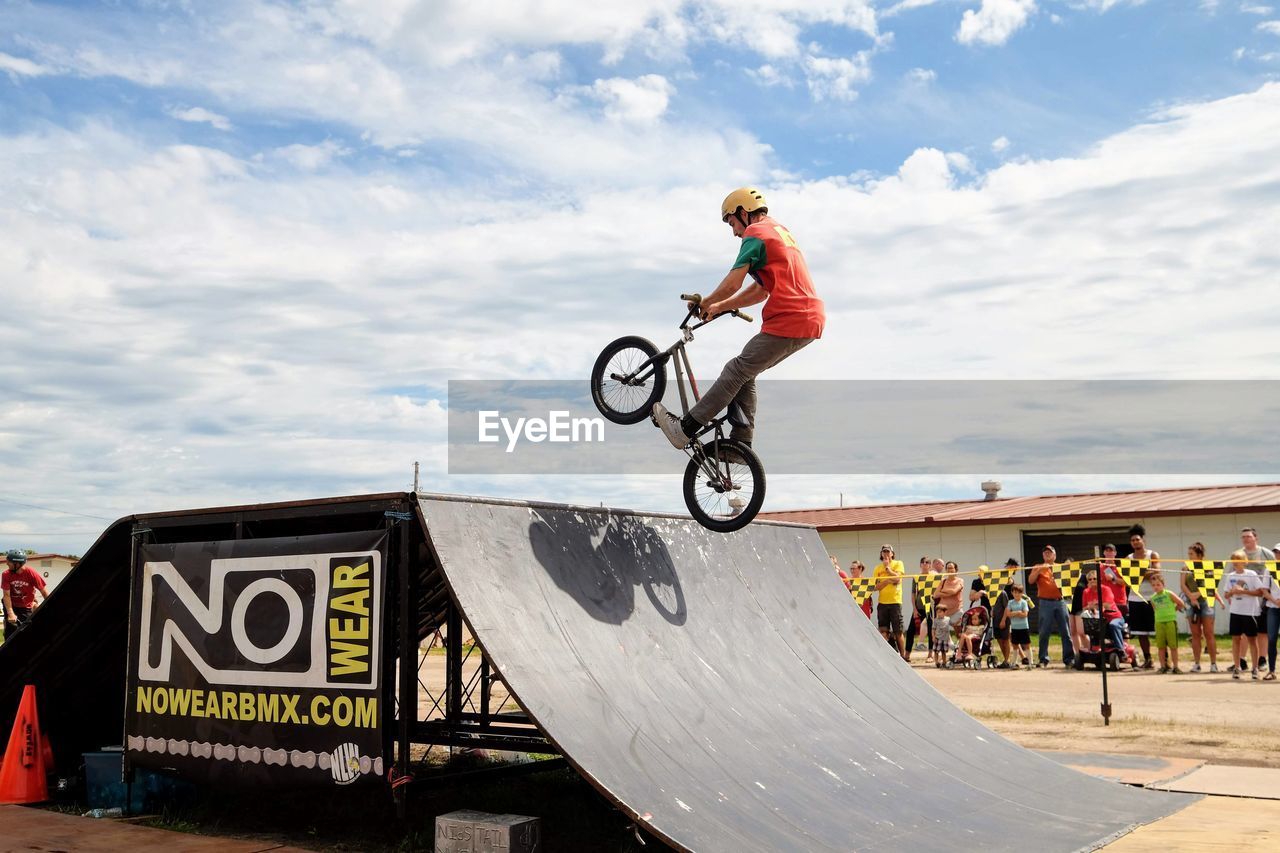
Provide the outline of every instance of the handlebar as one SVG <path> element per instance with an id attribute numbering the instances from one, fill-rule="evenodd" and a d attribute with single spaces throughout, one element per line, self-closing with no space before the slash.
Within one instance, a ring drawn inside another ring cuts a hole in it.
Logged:
<path id="1" fill-rule="evenodd" d="M 690 304 L 690 315 L 692 315 L 701 304 L 703 299 L 702 295 L 698 293 L 681 294 L 680 299 L 685 302 Z M 730 314 L 749 323 L 754 321 L 754 316 L 737 309 L 722 313 L 715 316 L 720 316 L 723 314 Z"/>

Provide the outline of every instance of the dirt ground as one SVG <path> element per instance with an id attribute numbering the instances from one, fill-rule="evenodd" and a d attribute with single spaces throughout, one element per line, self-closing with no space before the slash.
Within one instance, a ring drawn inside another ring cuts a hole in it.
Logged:
<path id="1" fill-rule="evenodd" d="M 1048 670 L 941 670 L 923 662 L 923 651 L 913 655 L 913 669 L 943 695 L 995 731 L 1028 748 L 1045 750 L 1090 751 L 1191 758 L 1219 764 L 1280 767 L 1280 729 L 1272 725 L 1276 706 L 1280 704 L 1280 681 L 1252 682 L 1246 673 L 1240 682 L 1232 679 L 1229 673 L 1164 675 L 1148 670 L 1108 673 L 1109 698 L 1112 705 L 1111 725 L 1103 726 L 1101 711 L 1101 674 L 1091 666 L 1081 673 L 1056 664 Z M 437 694 L 444 689 L 444 655 L 424 655 L 419 673 L 424 686 Z M 517 708 L 500 684 L 492 697 L 494 707 Z M 464 667 L 468 680 L 473 677 L 478 653 Z M 419 704 L 424 717 L 432 708 L 424 695 Z M 1183 648 L 1184 669 L 1190 654 Z M 1227 655 L 1220 659 L 1225 670 Z"/>
<path id="2" fill-rule="evenodd" d="M 1220 764 L 1280 767 L 1280 730 L 1271 723 L 1280 700 L 1280 681 L 1252 682 L 1246 672 L 1241 681 L 1234 681 L 1229 673 L 1164 675 L 1148 670 L 1108 672 L 1108 688 L 1112 711 L 1111 725 L 1104 727 L 1100 711 L 1102 689 L 1100 673 L 1091 667 L 1080 673 L 1057 664 L 1044 670 L 939 670 L 916 655 L 911 667 L 943 695 L 995 731 L 1030 749 L 1106 752 L 1192 758 Z"/>

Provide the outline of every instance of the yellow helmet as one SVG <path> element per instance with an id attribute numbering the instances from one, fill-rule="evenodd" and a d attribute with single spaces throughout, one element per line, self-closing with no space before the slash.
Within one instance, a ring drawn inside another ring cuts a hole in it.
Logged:
<path id="1" fill-rule="evenodd" d="M 748 214 L 759 211 L 764 212 L 768 211 L 767 203 L 762 193 L 757 189 L 750 187 L 742 187 L 731 192 L 723 201 L 721 207 L 721 217 L 723 222 L 741 207 Z"/>

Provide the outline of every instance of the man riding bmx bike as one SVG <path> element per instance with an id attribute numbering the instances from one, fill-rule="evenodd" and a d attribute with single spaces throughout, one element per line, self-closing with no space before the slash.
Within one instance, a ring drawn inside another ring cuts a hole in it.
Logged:
<path id="1" fill-rule="evenodd" d="M 803 256 L 790 232 L 769 216 L 765 197 L 754 188 L 745 187 L 732 191 L 721 204 L 722 219 L 742 242 L 733 267 L 711 294 L 697 306 L 703 319 L 764 302 L 762 331 L 749 340 L 740 354 L 728 362 L 717 380 L 683 419 L 667 410 L 659 401 L 652 406 L 654 421 L 677 450 L 686 447 L 694 435 L 734 401 L 738 403 L 746 423 L 732 425 L 731 438 L 751 446 L 757 405 L 755 377 L 821 337 L 825 321 L 824 303 L 817 296 Z M 742 287 L 749 274 L 754 282 Z"/>

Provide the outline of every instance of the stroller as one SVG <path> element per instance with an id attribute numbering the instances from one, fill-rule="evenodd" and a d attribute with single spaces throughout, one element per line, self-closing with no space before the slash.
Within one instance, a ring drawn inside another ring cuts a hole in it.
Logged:
<path id="1" fill-rule="evenodd" d="M 1074 665 L 1075 670 L 1083 670 L 1087 662 L 1093 664 L 1100 670 L 1105 664 L 1112 672 L 1119 671 L 1121 661 L 1127 661 L 1133 670 L 1139 668 L 1136 651 L 1132 644 L 1128 641 L 1129 633 L 1127 622 L 1124 629 L 1125 640 L 1123 649 L 1116 649 L 1106 625 L 1098 615 L 1086 611 L 1082 614 L 1085 635 L 1089 642 L 1089 648 L 1076 650 Z M 1098 637 L 1101 631 L 1104 643 L 1099 648 Z"/>
<path id="2" fill-rule="evenodd" d="M 991 645 L 994 627 L 987 608 L 981 605 L 975 605 L 964 612 L 959 630 L 962 638 L 967 635 L 972 638 L 968 641 L 969 649 L 968 656 L 963 658 L 959 657 L 960 653 L 959 649 L 954 663 L 975 669 L 982 669 L 984 656 L 989 669 L 995 666 L 995 660 Z M 977 626 L 972 619 L 975 614 L 980 617 L 981 632 L 974 635 L 969 629 Z M 964 647 L 961 639 L 960 649 Z"/>

